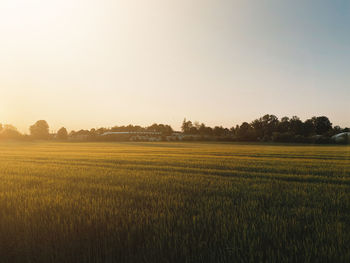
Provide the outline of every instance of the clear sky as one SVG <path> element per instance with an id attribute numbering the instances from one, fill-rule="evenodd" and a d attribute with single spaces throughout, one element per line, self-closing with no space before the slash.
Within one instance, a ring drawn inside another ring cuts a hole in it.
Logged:
<path id="1" fill-rule="evenodd" d="M 63 125 L 69 129 L 88 128 L 129 124 L 149 125 L 154 122 L 167 123 L 178 129 L 184 117 L 191 120 L 230 127 L 243 121 L 250 121 L 266 113 L 275 114 L 279 117 L 297 115 L 303 119 L 316 115 L 326 115 L 336 124 L 350 127 L 350 1 L 342 0 L 194 0 L 0 0 L 0 122 L 13 124 L 23 131 L 27 131 L 29 125 L 40 119 L 46 119 L 54 131 Z"/>

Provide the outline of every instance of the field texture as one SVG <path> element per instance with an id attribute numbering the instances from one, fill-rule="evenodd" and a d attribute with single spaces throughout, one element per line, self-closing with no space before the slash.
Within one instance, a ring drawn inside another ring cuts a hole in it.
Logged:
<path id="1" fill-rule="evenodd" d="M 350 148 L 345 146 L 285 146 L 183 143 L 0 143 L 0 262 L 350 262 Z"/>

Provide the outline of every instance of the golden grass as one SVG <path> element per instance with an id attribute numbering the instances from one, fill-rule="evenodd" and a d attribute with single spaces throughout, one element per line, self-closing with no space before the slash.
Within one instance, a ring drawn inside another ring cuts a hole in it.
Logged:
<path id="1" fill-rule="evenodd" d="M 321 262 L 350 262 L 350 148 L 345 146 L 289 146 L 204 143 L 0 143 L 0 262 Z"/>

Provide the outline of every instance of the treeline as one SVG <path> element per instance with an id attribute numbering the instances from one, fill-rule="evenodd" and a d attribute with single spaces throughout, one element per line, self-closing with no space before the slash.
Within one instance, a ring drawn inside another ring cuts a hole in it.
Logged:
<path id="1" fill-rule="evenodd" d="M 160 124 L 153 124 L 153 125 L 146 127 L 142 127 L 138 125 L 116 126 L 115 126 L 111 128 L 102 128 L 87 130 L 71 131 L 69 135 L 69 137 L 78 138 L 82 138 L 84 137 L 92 139 L 100 136 L 106 133 L 111 132 L 154 132 L 159 133 L 163 136 L 168 136 L 172 135 L 174 131 L 170 125 Z M 105 138 L 110 138 L 111 136 L 107 137 Z M 103 140 L 101 137 L 99 140 Z"/>
<path id="2" fill-rule="evenodd" d="M 48 123 L 44 120 L 39 120 L 34 124 L 29 127 L 30 133 L 30 135 L 20 133 L 15 126 L 8 124 L 2 125 L 4 124 L 0 124 L 0 139 L 17 140 L 27 140 L 38 139 L 47 140 L 52 139 L 53 135 L 49 133 L 49 127 Z M 67 129 L 63 128 L 60 130 L 64 129 L 65 130 L 67 134 L 67 139 L 68 137 Z"/>
<path id="3" fill-rule="evenodd" d="M 48 123 L 44 120 L 39 120 L 34 124 L 29 127 L 30 134 L 28 135 L 20 133 L 17 128 L 12 125 L 4 125 L 0 124 L 0 139 L 19 140 L 69 140 L 67 139 L 75 140 L 98 141 L 102 141 L 115 140 L 119 138 L 122 140 L 127 139 L 132 135 L 126 136 L 108 136 L 102 137 L 103 134 L 110 132 L 127 132 L 134 133 L 151 132 L 159 134 L 161 136 L 171 136 L 174 131 L 170 125 L 160 124 L 153 124 L 147 127 L 143 127 L 136 125 L 119 126 L 115 126 L 111 128 L 102 128 L 86 130 L 82 129 L 77 131 L 72 131 L 68 133 L 67 129 L 64 127 L 60 128 L 56 133 L 50 133 Z"/>
<path id="4" fill-rule="evenodd" d="M 287 117 L 280 119 L 274 115 L 266 114 L 263 117 L 256 119 L 250 123 L 246 122 L 229 129 L 221 126 L 217 126 L 213 128 L 206 126 L 204 123 L 200 124 L 197 122 L 193 123 L 185 119 L 182 124 L 182 132 L 187 135 L 193 135 L 193 139 L 198 138 L 208 139 L 215 138 L 218 140 L 226 140 L 259 142 L 284 142 L 307 143 L 332 143 L 331 137 L 342 132 L 350 132 L 350 128 L 342 128 L 338 126 L 333 126 L 328 117 L 323 116 L 310 118 L 303 122 L 299 117 L 295 116 L 291 118 Z"/>
<path id="5" fill-rule="evenodd" d="M 48 123 L 44 120 L 40 120 L 29 127 L 30 135 L 21 134 L 13 125 L 0 125 L 0 139 L 21 140 L 55 140 L 100 141 L 145 140 L 157 137 L 157 140 L 195 140 L 199 141 L 203 140 L 234 141 L 261 142 L 305 143 L 333 143 L 332 136 L 345 132 L 350 132 L 350 128 L 342 128 L 338 126 L 333 126 L 328 117 L 323 116 L 311 118 L 303 121 L 298 116 L 278 118 L 274 115 L 267 114 L 251 122 L 244 122 L 240 125 L 230 128 L 225 128 L 221 126 L 210 127 L 205 125 L 204 123 L 192 122 L 185 119 L 181 125 L 182 133 L 175 132 L 170 125 L 162 124 L 156 124 L 146 127 L 142 127 L 137 125 L 117 126 L 109 128 L 100 128 L 96 129 L 72 131 L 68 133 L 67 129 L 63 127 L 55 133 L 50 133 Z"/>

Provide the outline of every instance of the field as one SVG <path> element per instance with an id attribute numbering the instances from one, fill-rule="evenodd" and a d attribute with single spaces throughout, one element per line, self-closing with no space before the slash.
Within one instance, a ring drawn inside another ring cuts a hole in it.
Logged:
<path id="1" fill-rule="evenodd" d="M 292 146 L 203 143 L 0 143 L 0 262 L 350 262 L 350 146 Z"/>

